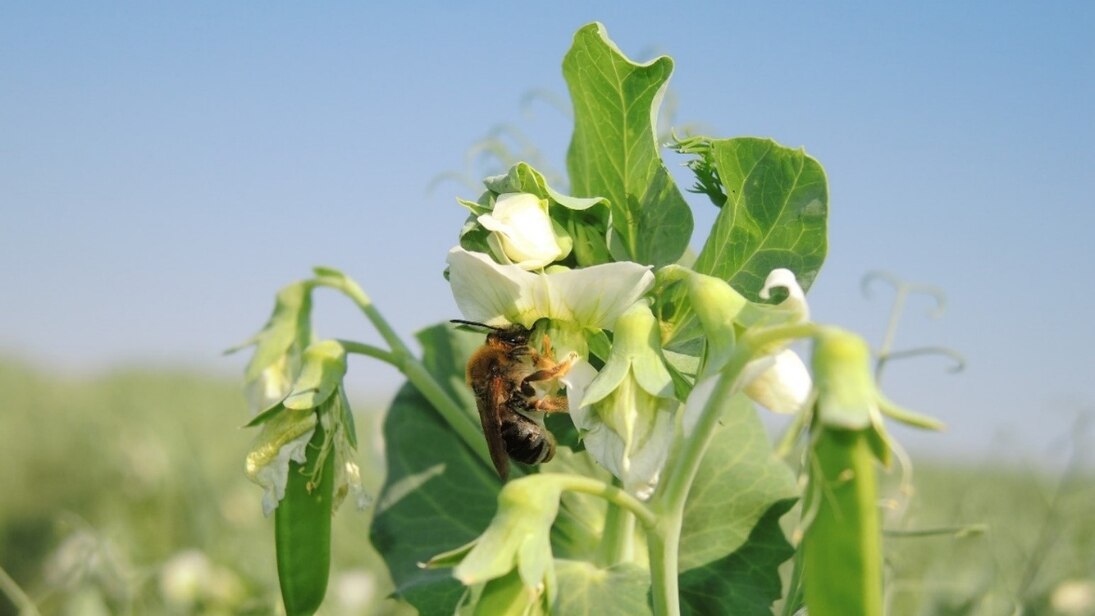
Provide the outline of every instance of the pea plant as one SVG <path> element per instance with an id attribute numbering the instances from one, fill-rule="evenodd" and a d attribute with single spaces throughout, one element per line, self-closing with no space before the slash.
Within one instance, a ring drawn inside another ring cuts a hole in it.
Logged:
<path id="1" fill-rule="evenodd" d="M 596 22 L 580 29 L 562 63 L 574 110 L 574 128 L 566 162 L 568 189 L 549 186 L 543 174 L 523 161 L 485 182 L 477 200 L 458 200 L 469 215 L 446 259 L 456 318 L 481 325 L 436 324 L 416 335 L 424 355 L 416 357 L 357 283 L 330 267 L 280 290 L 267 325 L 246 346 L 254 346 L 245 381 L 259 433 L 246 460 L 247 475 L 264 488 L 263 508 L 274 515 L 277 567 L 286 612 L 296 615 L 317 611 L 326 591 L 332 512 L 347 498 L 368 508 L 355 458 L 355 428 L 343 385 L 348 353 L 391 363 L 408 379 L 388 409 L 383 431 L 387 477 L 376 499 L 370 536 L 396 583 L 395 597 L 425 614 L 744 614 L 807 611 L 814 616 L 882 613 L 884 582 L 876 471 L 890 464 L 897 446 L 885 430 L 884 417 L 931 429 L 939 424 L 897 406 L 878 391 L 867 344 L 852 332 L 811 320 L 804 293 L 816 277 L 827 251 L 828 186 L 821 164 L 803 152 L 763 138 L 676 137 L 670 145 L 696 177 L 692 191 L 706 196 L 719 213 L 698 255 L 689 251 L 693 213 L 662 159 L 654 128 L 674 61 L 664 56 L 643 65 L 627 59 Z M 332 287 L 356 304 L 387 346 L 317 337 L 311 324 L 312 290 Z M 545 441 L 538 466 L 510 460 L 507 480 L 496 471 L 499 442 L 496 412 L 508 414 Z M 477 355 L 489 333 L 515 335 L 520 351 L 506 355 Z M 790 426 L 779 443 L 771 443 L 757 413 L 788 413 Z M 533 380 L 539 361 L 565 366 Z M 485 363 L 469 375 L 471 357 Z"/>

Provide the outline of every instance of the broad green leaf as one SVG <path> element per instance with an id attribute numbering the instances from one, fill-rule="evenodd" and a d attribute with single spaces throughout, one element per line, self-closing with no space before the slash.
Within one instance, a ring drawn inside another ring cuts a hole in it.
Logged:
<path id="1" fill-rule="evenodd" d="M 632 616 L 639 616 L 652 613 L 648 600 L 650 585 L 649 573 L 644 569 L 632 564 L 624 564 L 605 569 L 598 568 L 588 562 L 556 559 L 556 568 L 559 593 L 553 609 L 553 614 L 581 616 L 597 616 L 618 614 Z"/>
<path id="2" fill-rule="evenodd" d="M 778 520 L 794 505 L 794 498 L 775 502 L 758 522 L 743 545 L 734 552 L 705 566 L 686 571 L 679 577 L 681 614 L 699 616 L 714 614 L 757 615 L 770 615 L 773 602 L 781 596 L 781 582 L 777 567 L 793 555 L 794 550 L 784 537 Z"/>
<path id="3" fill-rule="evenodd" d="M 752 405 L 742 394 L 730 400 L 691 488 L 686 506 L 680 546 L 680 569 L 685 571 L 710 563 L 738 550 L 746 541 L 759 520 L 777 503 L 797 497 L 798 493 L 794 476 L 789 467 L 773 455 L 767 434 Z"/>
<path id="4" fill-rule="evenodd" d="M 821 165 L 802 150 L 784 147 L 769 139 L 749 137 L 717 140 L 694 138 L 678 144 L 678 150 L 699 156 L 691 165 L 702 179 L 704 170 L 713 171 L 720 183 L 726 198 L 710 234 L 694 265 L 696 271 L 726 280 L 747 298 L 756 301 L 766 278 L 773 269 L 786 268 L 794 272 L 801 287 L 806 291 L 817 276 L 827 251 L 827 221 L 828 201 L 827 182 Z"/>
<path id="5" fill-rule="evenodd" d="M 494 469 L 470 451 L 412 384 L 401 387 L 384 421 L 385 454 L 388 474 L 377 501 L 370 540 L 386 561 L 396 588 L 395 594 L 411 603 L 424 616 L 451 615 L 465 590 L 448 569 L 422 570 L 417 564 L 467 543 L 479 536 L 493 519 L 501 484 Z M 469 355 L 484 342 L 483 334 L 457 330 L 445 323 L 421 331 L 417 337 L 424 350 L 423 364 L 447 392 L 464 405 L 470 418 L 479 422 L 473 397 L 464 382 L 464 368 Z M 596 537 L 590 537 L 588 529 L 597 527 L 594 521 L 576 519 L 575 515 L 597 510 L 568 504 L 565 498 L 555 525 L 567 529 L 567 533 L 552 533 L 555 554 L 584 554 L 580 545 L 557 545 L 560 540 L 585 544 L 585 551 L 596 547 Z M 510 475 L 520 476 L 520 466 L 514 465 Z"/>
<path id="6" fill-rule="evenodd" d="M 686 250 L 693 226 L 691 212 L 660 158 L 655 130 L 658 109 L 673 67 L 672 59 L 664 56 L 644 65 L 632 62 L 609 40 L 602 24 L 594 23 L 579 29 L 563 63 L 563 71 L 574 105 L 575 127 L 567 158 L 572 195 L 608 198 L 612 211 L 613 243 L 619 243 L 623 257 L 645 264 L 663 265 L 677 261 Z"/>
<path id="7" fill-rule="evenodd" d="M 407 382 L 399 391 L 388 412 L 383 428 L 388 476 L 378 498 L 371 531 L 371 541 L 388 565 L 398 595 L 416 607 L 422 616 L 451 615 L 464 589 L 449 570 L 423 570 L 417 565 L 447 550 L 469 542 L 480 534 L 493 517 L 500 483 L 494 470 L 483 464 L 413 386 Z M 482 341 L 482 334 L 454 331 L 451 326 L 439 325 L 420 333 L 418 337 L 425 350 L 424 365 L 443 387 L 453 393 L 463 385 L 463 362 Z M 470 414 L 474 412 L 474 402 L 469 395 L 462 397 Z"/>
<path id="8" fill-rule="evenodd" d="M 875 471 L 875 454 L 871 447 L 869 430 L 843 430 L 823 427 L 812 444 L 811 476 L 804 516 L 809 522 L 802 543 L 806 603 L 811 616 L 837 616 L 845 614 L 879 615 L 883 614 L 883 601 L 881 527 Z"/>

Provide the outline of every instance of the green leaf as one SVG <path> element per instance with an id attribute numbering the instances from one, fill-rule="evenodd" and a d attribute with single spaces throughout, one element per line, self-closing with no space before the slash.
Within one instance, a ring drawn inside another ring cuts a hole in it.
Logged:
<path id="1" fill-rule="evenodd" d="M 738 395 L 729 402 L 691 488 L 686 505 L 680 547 L 680 569 L 684 571 L 706 565 L 738 550 L 747 540 L 760 519 L 778 503 L 797 497 L 798 493 L 794 475 L 788 466 L 773 455 L 767 434 L 752 405 L 743 395 Z M 768 574 L 778 579 L 778 574 L 773 568 Z"/>
<path id="2" fill-rule="evenodd" d="M 383 423 L 387 477 L 378 498 L 370 535 L 373 544 L 386 561 L 396 588 L 395 594 L 414 605 L 422 616 L 451 615 L 465 589 L 453 578 L 450 570 L 423 570 L 418 565 L 435 555 L 469 542 L 480 534 L 493 517 L 500 483 L 494 469 L 488 467 L 468 448 L 415 388 L 407 382 L 399 391 Z M 452 395 L 463 388 L 463 362 L 483 341 L 482 334 L 456 331 L 449 325 L 437 325 L 422 332 L 417 336 L 425 351 L 423 363 L 434 378 Z M 474 413 L 474 402 L 469 393 L 456 399 L 464 401 L 469 414 Z"/>
<path id="3" fill-rule="evenodd" d="M 784 537 L 778 520 L 795 504 L 795 498 L 775 502 L 760 519 L 743 545 L 733 553 L 702 567 L 691 569 L 681 574 L 679 583 L 682 614 L 700 616 L 712 614 L 759 615 L 770 615 L 772 603 L 781 596 L 781 583 L 777 568 L 794 554 L 794 550 Z"/>
<path id="4" fill-rule="evenodd" d="M 693 228 L 692 214 L 659 156 L 655 128 L 658 110 L 673 66 L 671 58 L 661 57 L 647 64 L 637 64 L 626 58 L 608 37 L 602 25 L 594 23 L 579 29 L 563 63 L 563 71 L 574 104 L 575 128 L 566 159 L 572 193 L 578 196 L 607 198 L 610 202 L 615 243 L 627 259 L 646 264 L 661 265 L 675 262 L 686 250 Z"/>
<path id="5" fill-rule="evenodd" d="M 826 254 L 828 197 L 826 177 L 820 164 L 802 150 L 784 147 L 769 139 L 743 138 L 712 140 L 700 136 L 677 144 L 677 150 L 699 156 L 691 165 L 698 173 L 713 171 L 721 181 L 726 199 L 709 236 L 694 265 L 696 271 L 727 280 L 734 288 L 753 301 L 757 301 L 766 278 L 773 269 L 786 268 L 794 272 L 801 287 L 806 291 L 817 276 Z"/>
<path id="6" fill-rule="evenodd" d="M 468 448 L 415 388 L 407 383 L 400 389 L 384 421 L 385 454 L 388 474 L 378 498 L 371 533 L 371 541 L 386 562 L 396 587 L 395 594 L 412 604 L 422 616 L 451 615 L 465 591 L 449 570 L 423 570 L 418 564 L 479 537 L 494 516 L 501 484 L 494 470 Z M 464 368 L 471 353 L 484 343 L 482 333 L 459 331 L 446 323 L 421 331 L 417 337 L 424 350 L 423 364 L 438 383 L 466 408 L 468 415 L 479 421 L 472 394 L 464 382 Z M 603 513 L 603 508 L 581 506 L 581 502 L 565 498 L 552 533 L 554 554 L 583 554 L 595 548 L 598 538 L 587 529 L 598 528 L 596 521 L 578 519 L 577 515 Z M 549 466 L 567 463 L 572 457 L 561 452 Z M 520 476 L 520 468 L 515 465 L 510 474 Z"/>
<path id="7" fill-rule="evenodd" d="M 599 616 L 609 614 L 625 614 L 629 616 L 639 616 L 652 613 L 648 600 L 650 585 L 649 573 L 644 569 L 632 564 L 622 564 L 606 569 L 600 569 L 588 562 L 556 559 L 556 568 L 559 593 L 553 609 L 554 614 Z"/>

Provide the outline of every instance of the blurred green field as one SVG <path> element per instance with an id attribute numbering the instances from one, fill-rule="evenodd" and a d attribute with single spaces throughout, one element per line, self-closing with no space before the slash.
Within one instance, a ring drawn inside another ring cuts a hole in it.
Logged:
<path id="1" fill-rule="evenodd" d="M 0 452 L 0 565 L 9 578 L 0 585 L 0 614 L 15 614 L 12 581 L 33 600 L 42 614 L 270 614 L 279 611 L 270 520 L 260 514 L 260 490 L 245 479 L 241 464 L 252 434 L 237 428 L 247 420 L 238 382 L 185 372 L 123 370 L 91 379 L 57 378 L 18 361 L 0 360 Z M 902 536 L 886 540 L 893 615 L 1025 614 L 1095 614 L 1095 485 L 1090 474 L 1049 475 L 1033 469 L 935 465 L 922 460 L 917 461 L 913 494 L 889 514 L 888 528 L 904 531 L 977 525 L 971 532 L 924 537 Z M 408 614 L 385 597 L 392 591 L 382 564 L 367 541 L 368 515 L 346 507 L 336 516 L 332 579 L 324 614 Z M 365 485 L 375 493 L 382 478 L 379 448 L 375 445 L 379 414 L 357 406 Z M 890 493 L 900 497 L 895 475 Z"/>

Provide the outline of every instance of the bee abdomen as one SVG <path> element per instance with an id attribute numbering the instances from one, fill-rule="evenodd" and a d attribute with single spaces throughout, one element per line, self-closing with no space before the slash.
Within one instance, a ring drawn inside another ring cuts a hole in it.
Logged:
<path id="1" fill-rule="evenodd" d="M 527 464 L 537 464 L 550 461 L 554 455 L 556 446 L 554 439 L 549 431 L 538 423 L 514 411 L 511 416 L 502 422 L 501 433 L 508 455 L 515 460 Z"/>

